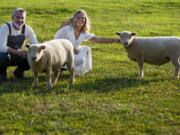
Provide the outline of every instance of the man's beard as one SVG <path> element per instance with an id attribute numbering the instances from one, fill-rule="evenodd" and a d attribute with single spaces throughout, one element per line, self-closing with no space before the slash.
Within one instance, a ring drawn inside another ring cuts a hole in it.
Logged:
<path id="1" fill-rule="evenodd" d="M 12 23 L 18 28 L 21 29 L 23 27 L 24 23 L 20 25 L 19 25 L 15 22 Z"/>

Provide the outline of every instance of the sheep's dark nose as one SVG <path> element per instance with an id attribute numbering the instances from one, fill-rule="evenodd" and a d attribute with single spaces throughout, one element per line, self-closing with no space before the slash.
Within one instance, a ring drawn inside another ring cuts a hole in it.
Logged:
<path id="1" fill-rule="evenodd" d="M 128 44 L 128 42 L 123 43 L 127 46 Z"/>
<path id="2" fill-rule="evenodd" d="M 36 57 L 32 57 L 32 60 L 35 61 L 36 59 Z"/>

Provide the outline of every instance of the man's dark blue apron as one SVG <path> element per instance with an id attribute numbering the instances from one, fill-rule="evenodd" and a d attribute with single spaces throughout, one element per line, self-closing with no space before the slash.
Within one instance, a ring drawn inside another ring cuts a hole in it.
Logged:
<path id="1" fill-rule="evenodd" d="M 17 55 L 4 53 L 0 53 L 0 74 L 2 74 L 6 75 L 6 70 L 8 66 L 17 66 L 17 69 L 15 69 L 21 72 L 25 72 L 23 71 L 30 69 L 27 59 L 28 58 L 21 57 Z M 11 34 L 11 29 L 9 23 L 7 23 L 7 24 L 9 28 L 9 32 L 7 44 L 8 47 L 18 50 L 19 49 L 21 49 L 25 41 L 25 23 L 22 28 L 21 34 L 16 36 L 12 35 Z"/>

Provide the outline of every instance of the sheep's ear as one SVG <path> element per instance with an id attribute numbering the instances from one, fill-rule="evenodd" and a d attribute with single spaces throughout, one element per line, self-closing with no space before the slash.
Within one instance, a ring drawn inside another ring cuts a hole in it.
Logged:
<path id="1" fill-rule="evenodd" d="M 115 32 L 116 35 L 121 36 L 121 32 Z"/>
<path id="2" fill-rule="evenodd" d="M 27 49 L 28 48 L 31 46 L 27 44 L 25 45 Z"/>
<path id="3" fill-rule="evenodd" d="M 136 36 L 136 32 L 131 32 L 131 36 Z"/>
<path id="4" fill-rule="evenodd" d="M 45 49 L 47 47 L 43 45 L 42 44 L 41 49 Z"/>

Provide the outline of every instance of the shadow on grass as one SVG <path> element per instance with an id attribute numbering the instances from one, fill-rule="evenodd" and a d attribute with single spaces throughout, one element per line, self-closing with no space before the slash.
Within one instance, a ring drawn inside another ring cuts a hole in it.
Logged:
<path id="1" fill-rule="evenodd" d="M 65 74 L 59 78 L 58 82 L 54 85 L 52 89 L 48 89 L 46 85 L 45 75 L 39 76 L 39 81 L 40 85 L 36 88 L 34 90 L 32 86 L 33 82 L 33 76 L 28 78 L 27 80 L 18 80 L 14 77 L 9 79 L 10 80 L 6 83 L 2 83 L 0 86 L 0 95 L 4 94 L 5 93 L 10 93 L 27 91 L 27 93 L 30 92 L 36 95 L 42 95 L 53 92 L 58 93 L 65 93 L 69 91 L 89 92 L 95 92 L 102 93 L 116 90 L 120 91 L 126 89 L 132 88 L 132 89 L 137 87 L 147 85 L 152 82 L 162 82 L 166 80 L 167 79 L 150 79 L 148 80 L 143 78 L 139 78 L 134 75 L 134 76 L 109 77 L 105 77 L 100 79 L 85 80 L 83 81 L 86 81 L 81 83 L 81 82 L 76 83 L 76 82 L 81 80 L 81 78 L 80 77 L 76 77 L 77 81 L 73 84 L 69 84 L 69 74 Z"/>
<path id="2" fill-rule="evenodd" d="M 44 94 L 54 92 L 57 94 L 66 93 L 70 91 L 81 92 L 89 93 L 90 92 L 104 93 L 112 91 L 122 91 L 126 89 L 133 89 L 138 87 L 147 85 L 147 87 L 150 83 L 157 82 L 162 82 L 167 80 L 166 78 L 162 79 L 148 79 L 138 78 L 135 74 L 134 76 L 116 77 L 106 77 L 102 79 L 98 79 L 90 80 L 87 79 L 87 82 L 85 79 L 82 83 L 78 82 L 77 81 L 78 81 L 85 78 L 77 77 L 75 78 L 77 79 L 76 82 L 73 84 L 71 84 L 67 83 L 68 81 L 69 83 L 69 75 L 63 75 L 63 76 L 59 78 L 58 82 L 65 80 L 67 84 L 62 84 L 56 83 L 58 84 L 54 85 L 53 89 L 51 89 L 47 90 L 47 89 L 42 90 L 38 90 L 34 93 L 39 94 Z"/>
<path id="3" fill-rule="evenodd" d="M 12 77 L 8 78 L 8 81 L 6 82 L 1 83 L 0 86 L 0 95 L 1 95 L 5 93 L 13 93 L 27 91 L 32 89 L 33 77 L 32 75 L 32 77 L 28 77 L 28 79 L 24 80 L 18 79 L 14 77 Z M 43 80 L 43 78 L 45 77 L 41 76 L 40 75 L 39 80 Z"/>
<path id="4" fill-rule="evenodd" d="M 70 90 L 79 90 L 83 92 L 90 92 L 95 91 L 99 93 L 102 93 L 112 91 L 118 90 L 119 91 L 126 89 L 133 88 L 131 89 L 136 88 L 140 86 L 148 85 L 152 82 L 162 82 L 166 79 L 156 79 L 146 80 L 141 78 L 133 77 L 120 77 L 112 78 L 108 77 L 103 79 L 97 80 L 93 81 L 95 82 L 90 82 L 79 84 L 71 85 Z"/>

